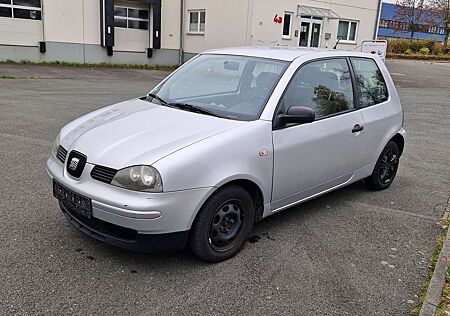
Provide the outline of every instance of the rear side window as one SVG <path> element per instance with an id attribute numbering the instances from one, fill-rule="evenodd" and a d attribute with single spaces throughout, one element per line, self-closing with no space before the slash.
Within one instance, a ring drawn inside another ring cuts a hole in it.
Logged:
<path id="1" fill-rule="evenodd" d="M 375 105 L 384 102 L 388 100 L 388 90 L 382 73 L 374 60 L 366 58 L 351 58 L 355 73 L 357 85 L 359 89 L 359 101 L 361 106 L 364 107 Z"/>
<path id="2" fill-rule="evenodd" d="M 304 106 L 309 107 L 314 110 L 316 114 L 316 118 L 332 115 L 350 110 L 354 108 L 352 82 L 349 68 L 346 59 L 341 58 L 339 59 L 330 59 L 311 62 L 301 67 L 292 79 L 284 95 L 281 105 L 281 110 L 285 113 L 291 106 Z"/>

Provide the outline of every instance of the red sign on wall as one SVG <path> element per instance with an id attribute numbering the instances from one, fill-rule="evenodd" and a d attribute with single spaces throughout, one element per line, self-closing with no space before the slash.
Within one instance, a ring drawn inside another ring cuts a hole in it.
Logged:
<path id="1" fill-rule="evenodd" d="M 276 14 L 273 21 L 275 22 L 273 23 L 276 23 L 281 24 L 283 20 L 284 19 L 280 16 L 279 16 Z"/>

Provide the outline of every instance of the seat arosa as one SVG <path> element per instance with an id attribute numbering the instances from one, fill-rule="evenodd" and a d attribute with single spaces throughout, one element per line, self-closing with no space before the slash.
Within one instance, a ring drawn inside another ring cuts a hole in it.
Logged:
<path id="1" fill-rule="evenodd" d="M 112 105 L 83 116 L 65 126 L 57 137 L 46 167 L 53 183 L 53 192 L 65 217 L 77 228 L 88 235 L 115 246 L 143 252 L 173 251 L 188 246 L 196 256 L 208 262 L 217 262 L 232 257 L 245 245 L 255 223 L 268 216 L 323 194 L 363 179 L 371 189 L 381 190 L 388 188 L 394 180 L 404 146 L 403 111 L 393 82 L 384 64 L 377 56 L 342 51 L 276 48 L 237 48 L 210 51 L 200 54 L 171 74 L 146 96 Z"/>

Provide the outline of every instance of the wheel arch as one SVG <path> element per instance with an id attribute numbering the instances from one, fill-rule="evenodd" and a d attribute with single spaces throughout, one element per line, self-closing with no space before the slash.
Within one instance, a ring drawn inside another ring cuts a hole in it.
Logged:
<path id="1" fill-rule="evenodd" d="M 240 186 L 249 193 L 254 203 L 255 207 L 255 223 L 261 220 L 263 216 L 264 210 L 264 196 L 262 191 L 259 185 L 254 181 L 247 178 L 236 178 L 232 179 L 225 180 L 218 184 L 201 203 L 191 221 L 190 226 L 194 223 L 200 211 L 203 206 L 218 190 L 227 186 L 234 185 Z"/>
<path id="2" fill-rule="evenodd" d="M 400 153 L 400 157 L 402 154 L 404 149 L 405 141 L 404 136 L 399 133 L 397 133 L 397 134 L 393 136 L 390 140 L 390 141 L 394 141 L 397 145 L 399 149 Z"/>

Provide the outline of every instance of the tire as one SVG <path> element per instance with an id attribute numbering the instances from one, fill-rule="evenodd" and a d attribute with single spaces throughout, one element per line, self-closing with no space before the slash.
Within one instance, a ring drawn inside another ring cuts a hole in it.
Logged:
<path id="1" fill-rule="evenodd" d="M 399 164 L 400 152 L 398 146 L 394 141 L 390 141 L 383 150 L 377 162 L 373 171 L 372 175 L 365 179 L 365 181 L 369 188 L 373 190 L 383 190 L 388 188 L 392 183 L 396 175 L 398 168 Z"/>
<path id="2" fill-rule="evenodd" d="M 192 226 L 189 241 L 189 247 L 194 254 L 205 262 L 218 262 L 226 260 L 232 257 L 240 251 L 248 239 L 253 227 L 255 215 L 255 209 L 253 201 L 249 193 L 240 186 L 230 185 L 220 189 L 207 200 L 200 210 Z"/>

